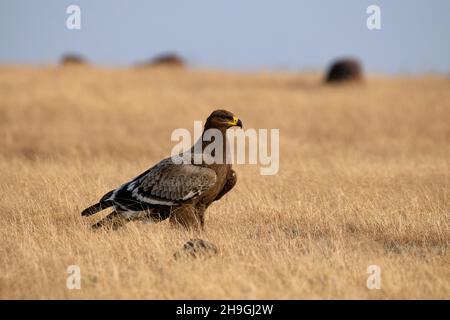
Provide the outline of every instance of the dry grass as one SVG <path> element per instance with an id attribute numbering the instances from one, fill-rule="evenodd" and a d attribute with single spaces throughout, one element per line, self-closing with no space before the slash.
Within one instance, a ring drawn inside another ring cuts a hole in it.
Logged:
<path id="1" fill-rule="evenodd" d="M 0 257 L 0 298 L 48 298 L 52 299 L 129 298 L 163 299 L 186 298 L 300 299 L 305 298 L 396 298 L 450 298 L 450 79 L 431 76 L 390 79 L 372 77 L 362 86 L 328 87 L 320 85 L 317 75 L 273 74 L 238 74 L 175 70 L 103 70 L 86 67 L 33 69 L 2 67 L 0 71 Z M 132 224 L 117 232 L 92 232 L 89 227 L 97 218 L 83 219 L 78 213 L 106 192 L 168 155 L 174 144 L 170 140 L 171 130 L 181 127 L 192 129 L 194 120 L 203 120 L 215 107 L 224 106 L 240 116 L 246 128 L 280 128 L 280 170 L 277 176 L 260 176 L 256 166 L 235 166 L 239 179 L 237 188 L 209 209 L 205 233 L 197 235 L 174 229 L 166 222 L 154 225 Z M 201 237 L 217 245 L 222 252 L 211 259 L 175 261 L 172 256 L 190 237 Z M 79 264 L 82 274 L 82 290 L 66 290 L 67 265 Z M 372 264 L 380 265 L 382 272 L 382 290 L 368 290 L 366 268 Z"/>

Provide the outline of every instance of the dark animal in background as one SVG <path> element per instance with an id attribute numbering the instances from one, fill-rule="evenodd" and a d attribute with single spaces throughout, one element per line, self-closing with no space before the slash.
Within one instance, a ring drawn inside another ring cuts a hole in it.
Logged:
<path id="1" fill-rule="evenodd" d="M 363 80 L 363 72 L 362 67 L 359 61 L 355 59 L 349 58 L 341 59 L 334 61 L 328 69 L 325 81 L 327 83 L 338 83 L 355 81 L 357 82 Z"/>
<path id="2" fill-rule="evenodd" d="M 174 53 L 164 53 L 166 54 L 161 54 L 146 62 L 140 63 L 136 66 L 141 67 L 173 67 L 180 68 L 185 67 L 186 63 L 182 57 Z"/>
<path id="3" fill-rule="evenodd" d="M 60 64 L 64 66 L 75 65 L 87 65 L 88 63 L 86 59 L 80 55 L 74 54 L 67 54 L 63 56 L 60 61 Z"/>

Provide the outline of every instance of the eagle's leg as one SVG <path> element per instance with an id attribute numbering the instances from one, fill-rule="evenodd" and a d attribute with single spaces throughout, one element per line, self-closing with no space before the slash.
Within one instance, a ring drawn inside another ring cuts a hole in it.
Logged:
<path id="1" fill-rule="evenodd" d="M 120 212 L 115 210 L 111 213 L 92 226 L 93 229 L 96 229 L 104 227 L 109 228 L 113 230 L 116 230 L 123 226 L 128 222 L 131 220 L 123 216 Z"/>
<path id="2" fill-rule="evenodd" d="M 203 227 L 203 215 L 200 215 L 198 211 L 195 207 L 191 206 L 182 206 L 184 207 L 179 207 L 175 209 L 171 212 L 169 220 L 172 225 L 177 226 L 181 226 L 189 230 L 197 230 L 201 227 Z"/>
<path id="3" fill-rule="evenodd" d="M 207 207 L 203 206 L 199 206 L 201 207 L 197 207 L 197 211 L 196 211 L 198 219 L 199 217 L 201 229 L 204 230 L 205 214 Z"/>

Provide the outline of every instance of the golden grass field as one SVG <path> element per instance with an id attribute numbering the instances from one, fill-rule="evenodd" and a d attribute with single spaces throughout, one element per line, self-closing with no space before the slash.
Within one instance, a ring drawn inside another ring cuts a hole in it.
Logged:
<path id="1" fill-rule="evenodd" d="M 275 72 L 239 73 L 198 70 L 132 69 L 105 69 L 90 67 L 0 67 L 0 298 L 30 299 L 311 299 L 450 299 L 450 79 L 443 76 L 386 77 L 370 75 L 364 84 L 344 86 L 323 86 L 320 75 Z M 100 217 L 81 218 L 80 211 L 100 198 L 103 194 L 140 173 L 170 153 L 175 143 L 169 140 L 173 129 L 181 128 L 193 129 L 193 120 L 203 120 L 218 107 L 229 109 L 241 118 L 245 128 L 280 128 L 280 170 L 276 176 L 261 176 L 257 165 L 235 165 L 239 183 L 225 198 L 209 207 L 204 233 L 188 232 L 174 228 L 167 222 L 156 224 L 131 223 L 119 231 L 92 231 L 89 226 Z M 221 253 L 209 259 L 174 260 L 173 255 L 189 238 L 202 238 L 217 245 Z M 374 264 L 381 267 L 381 291 L 366 288 L 367 267 Z M 81 290 L 66 289 L 67 268 L 70 264 L 81 267 Z"/>

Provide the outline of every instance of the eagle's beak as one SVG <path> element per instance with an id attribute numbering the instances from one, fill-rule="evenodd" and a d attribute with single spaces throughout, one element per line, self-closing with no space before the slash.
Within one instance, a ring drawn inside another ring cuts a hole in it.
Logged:
<path id="1" fill-rule="evenodd" d="M 234 116 L 233 119 L 234 120 L 227 123 L 227 124 L 231 126 L 237 126 L 241 128 L 243 127 L 242 122 L 238 117 Z"/>

